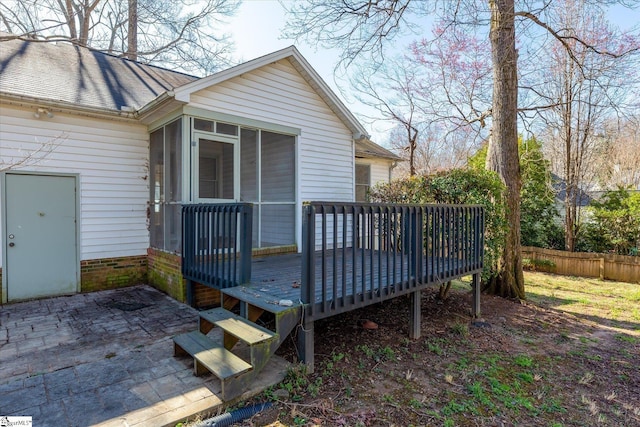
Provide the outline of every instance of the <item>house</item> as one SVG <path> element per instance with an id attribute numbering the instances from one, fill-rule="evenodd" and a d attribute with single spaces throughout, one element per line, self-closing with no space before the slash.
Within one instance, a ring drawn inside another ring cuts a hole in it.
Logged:
<path id="1" fill-rule="evenodd" d="M 180 205 L 204 202 L 249 202 L 253 204 L 253 249 L 266 253 L 301 250 L 302 201 L 325 200 L 348 202 L 364 199 L 369 185 L 387 180 L 398 157 L 367 139 L 366 130 L 293 46 L 202 78 L 140 63 L 64 43 L 11 40 L 0 44 L 0 186 L 2 303 L 40 297 L 113 288 L 146 281 L 183 302 L 187 295 L 180 269 L 181 231 Z M 200 304 L 208 303 L 208 288 L 195 289 Z"/>

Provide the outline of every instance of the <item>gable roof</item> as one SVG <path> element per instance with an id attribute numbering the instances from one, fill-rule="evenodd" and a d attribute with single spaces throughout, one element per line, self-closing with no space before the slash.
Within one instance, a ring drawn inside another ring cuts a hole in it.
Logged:
<path id="1" fill-rule="evenodd" d="M 288 59 L 297 70 L 357 138 L 366 136 L 366 131 L 352 114 L 294 46 L 283 49 L 203 78 L 193 76 L 107 54 L 102 52 L 65 43 L 54 43 L 14 39 L 0 42 L 0 93 L 84 107 L 116 111 L 132 111 L 147 110 L 157 104 L 157 99 L 175 96 L 176 101 L 188 102 L 192 93 L 243 74 L 282 59 Z"/>
<path id="2" fill-rule="evenodd" d="M 294 45 L 285 48 L 227 69 L 187 84 L 175 90 L 175 98 L 180 101 L 189 102 L 190 94 L 257 69 L 280 60 L 287 59 L 330 108 L 351 131 L 356 139 L 368 137 L 366 129 L 365 129 L 301 54 Z"/>
<path id="3" fill-rule="evenodd" d="M 563 178 L 553 173 L 551 175 L 551 184 L 556 193 L 556 200 L 563 203 L 566 197 L 567 189 L 567 182 Z M 577 206 L 584 207 L 589 205 L 594 198 L 586 191 L 581 188 L 577 188 Z"/>
<path id="4" fill-rule="evenodd" d="M 36 99 L 54 101 L 78 106 L 119 111 L 124 110 L 133 111 L 139 109 L 152 101 L 163 93 L 196 80 L 196 77 L 118 57 L 93 50 L 76 46 L 66 43 L 56 43 L 14 40 L 0 42 L 0 92 Z"/>

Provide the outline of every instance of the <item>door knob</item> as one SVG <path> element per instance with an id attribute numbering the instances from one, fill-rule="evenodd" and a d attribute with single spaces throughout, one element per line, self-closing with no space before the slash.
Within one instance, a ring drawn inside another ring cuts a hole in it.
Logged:
<path id="1" fill-rule="evenodd" d="M 9 247 L 14 247 L 15 245 L 15 243 L 14 242 L 10 242 L 9 245 Z"/>

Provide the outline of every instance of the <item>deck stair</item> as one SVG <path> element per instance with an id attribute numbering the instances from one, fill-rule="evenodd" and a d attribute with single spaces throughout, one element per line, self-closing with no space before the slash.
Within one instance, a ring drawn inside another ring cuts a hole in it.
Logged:
<path id="1" fill-rule="evenodd" d="M 174 337 L 174 354 L 178 356 L 191 355 L 194 360 L 194 373 L 199 376 L 210 372 L 220 379 L 222 390 L 222 400 L 229 401 L 239 396 L 254 380 L 256 376 L 265 366 L 277 349 L 300 321 L 302 311 L 300 303 L 285 307 L 274 303 L 274 297 L 252 289 L 237 287 L 223 290 L 222 307 L 199 312 L 199 330 L 187 333 Z M 275 319 L 273 331 L 254 323 L 265 311 L 272 313 Z M 222 339 L 217 340 L 209 334 L 215 327 L 222 331 Z M 228 311 L 239 304 L 241 316 Z M 244 346 L 235 344 L 244 342 Z"/>

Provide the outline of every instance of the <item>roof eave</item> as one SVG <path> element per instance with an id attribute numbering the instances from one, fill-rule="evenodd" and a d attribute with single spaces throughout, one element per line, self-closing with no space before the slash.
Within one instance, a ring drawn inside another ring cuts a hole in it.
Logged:
<path id="1" fill-rule="evenodd" d="M 145 124 L 149 124 L 161 117 L 185 105 L 185 102 L 179 101 L 175 99 L 175 91 L 168 91 L 161 94 L 139 109 L 136 112 L 138 119 Z"/>
<path id="2" fill-rule="evenodd" d="M 354 155 L 358 158 L 377 159 L 383 159 L 391 161 L 403 161 L 403 159 L 397 156 L 393 155 L 386 155 L 375 153 L 363 151 L 356 150 Z"/>
<path id="3" fill-rule="evenodd" d="M 118 120 L 132 122 L 137 122 L 137 113 L 134 111 L 123 111 L 91 106 L 81 105 L 63 101 L 42 98 L 0 91 L 0 103 L 16 106 L 31 108 L 32 107 L 45 107 L 52 112 L 68 113 L 77 115 L 114 120 Z"/>

